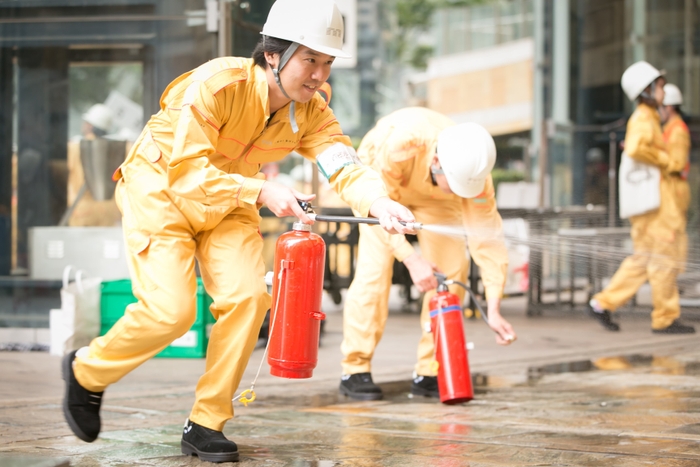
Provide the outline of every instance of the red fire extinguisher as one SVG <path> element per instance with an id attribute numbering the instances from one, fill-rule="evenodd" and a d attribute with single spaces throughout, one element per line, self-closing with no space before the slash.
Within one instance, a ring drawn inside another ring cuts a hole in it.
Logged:
<path id="1" fill-rule="evenodd" d="M 318 348 L 321 320 L 325 319 L 325 315 L 321 310 L 325 256 L 325 244 L 321 237 L 311 231 L 311 226 L 298 222 L 293 224 L 293 230 L 281 235 L 276 244 L 269 340 L 268 359 L 271 375 L 288 378 L 310 378 L 317 363 Z"/>
<path id="2" fill-rule="evenodd" d="M 438 368 L 438 386 L 441 403 L 451 404 L 470 401 L 474 396 L 468 360 L 462 316 L 461 301 L 456 294 L 451 293 L 443 279 L 439 285 L 436 293 L 431 299 L 429 303 L 431 322 L 431 331 L 434 337 L 435 347 L 435 356 Z"/>

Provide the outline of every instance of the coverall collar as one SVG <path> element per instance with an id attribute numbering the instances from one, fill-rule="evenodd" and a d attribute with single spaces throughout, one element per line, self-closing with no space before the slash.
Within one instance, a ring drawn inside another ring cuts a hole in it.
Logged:
<path id="1" fill-rule="evenodd" d="M 436 153 L 437 145 L 437 140 L 429 145 L 428 150 L 427 164 L 425 168 L 424 166 L 425 171 L 425 175 L 424 179 L 427 184 L 431 186 L 437 187 L 437 184 L 433 184 L 433 179 L 431 173 L 431 169 L 433 157 Z"/>
<path id="2" fill-rule="evenodd" d="M 265 121 L 269 120 L 270 115 L 269 92 L 269 83 L 268 85 L 266 70 L 261 67 L 255 64 L 253 67 L 254 78 L 256 83 L 257 89 L 257 94 L 259 95 L 262 108 L 265 117 Z"/>
<path id="3" fill-rule="evenodd" d="M 266 70 L 259 66 L 255 65 L 254 70 L 256 84 L 266 122 L 271 119 L 270 118 L 269 85 L 267 78 Z M 281 122 L 290 122 L 290 111 L 291 101 L 278 109 L 274 118 Z M 305 114 L 296 112 L 296 111 L 300 106 L 296 105 L 294 110 L 295 112 L 295 120 L 298 125 L 303 125 L 305 122 Z M 304 108 L 307 104 L 303 104 L 300 108 Z"/>
<path id="4" fill-rule="evenodd" d="M 657 108 L 654 107 L 644 102 L 641 102 L 638 106 L 640 110 L 650 113 L 656 121 L 660 123 L 660 115 Z"/>

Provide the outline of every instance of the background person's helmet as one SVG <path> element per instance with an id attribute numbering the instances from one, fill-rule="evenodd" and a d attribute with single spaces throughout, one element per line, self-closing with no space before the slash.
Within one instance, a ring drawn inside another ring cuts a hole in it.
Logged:
<path id="1" fill-rule="evenodd" d="M 350 55 L 342 50 L 344 33 L 343 18 L 335 2 L 331 0 L 277 0 L 272 6 L 262 30 L 261 34 L 301 44 L 315 51 L 336 57 L 345 58 L 350 58 Z"/>
<path id="2" fill-rule="evenodd" d="M 621 85 L 626 95 L 631 101 L 635 101 L 642 94 L 644 90 L 663 74 L 658 69 L 654 67 L 646 61 L 638 61 L 627 68 L 621 78 Z"/>
<path id="3" fill-rule="evenodd" d="M 679 88 L 673 84 L 669 83 L 664 85 L 665 96 L 663 101 L 663 105 L 673 106 L 682 105 L 683 103 L 683 99 L 682 94 Z"/>
<path id="4" fill-rule="evenodd" d="M 109 132 L 112 124 L 112 112 L 105 104 L 94 104 L 86 113 L 82 115 L 82 119 L 90 124 L 94 127 L 105 132 Z"/>
<path id="5" fill-rule="evenodd" d="M 484 127 L 475 123 L 463 123 L 445 129 L 438 135 L 437 156 L 450 188 L 457 195 L 464 198 L 473 198 L 483 192 L 486 179 L 495 165 L 496 157 L 496 148 L 493 138 Z"/>

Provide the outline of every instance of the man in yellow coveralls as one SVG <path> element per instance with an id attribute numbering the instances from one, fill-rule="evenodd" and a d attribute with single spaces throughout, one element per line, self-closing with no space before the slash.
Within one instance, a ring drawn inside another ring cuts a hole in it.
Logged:
<path id="1" fill-rule="evenodd" d="M 196 399 L 183 431 L 181 451 L 211 462 L 238 461 L 238 447 L 221 433 L 226 421 L 233 417 L 232 399 L 257 340 L 258 332 L 271 300 L 264 281 L 263 240 L 259 232 L 259 209 L 264 203 L 277 217 L 294 216 L 308 224 L 312 223 L 297 203 L 314 197 L 257 177 L 263 163 L 280 160 L 294 150 L 317 164 L 337 193 L 358 212 L 378 217 L 383 228 L 390 233 L 412 233 L 398 221 L 415 222 L 411 211 L 388 197 L 380 178 L 369 166 L 363 166 L 327 104 L 317 91 L 329 76 L 334 57 L 343 56 L 343 20 L 335 3 L 327 0 L 278 0 L 272 7 L 252 59 L 229 57 L 214 59 L 174 80 L 161 95 L 161 110 L 151 118 L 115 177 L 119 179 L 116 194 L 122 215 L 134 293 L 138 300 L 105 336 L 94 339 L 89 346 L 66 355 L 62 364 L 66 388 L 63 409 L 68 423 L 76 436 L 89 443 L 97 438 L 101 427 L 99 412 L 103 391 L 189 330 L 196 317 L 196 257 L 206 291 L 213 299 L 211 311 L 217 320 L 211 331 L 205 370 L 196 387 Z"/>
<path id="2" fill-rule="evenodd" d="M 633 296 L 642 284 L 649 280 L 652 290 L 653 309 L 651 315 L 651 327 L 653 333 L 684 334 L 696 332 L 694 327 L 679 322 L 680 310 L 679 295 L 676 279 L 680 266 L 679 258 L 683 255 L 682 239 L 685 235 L 686 213 L 688 204 L 687 191 L 683 188 L 686 184 L 681 173 L 687 165 L 688 155 L 676 150 L 669 152 L 661 129 L 658 108 L 664 100 L 664 87 L 665 79 L 660 71 L 645 61 L 633 63 L 623 74 L 620 85 L 630 100 L 638 104 L 628 122 L 625 140 L 625 151 L 632 159 L 658 167 L 661 173 L 659 208 L 630 218 L 634 253 L 624 260 L 606 288 L 590 300 L 590 315 L 599 321 L 605 329 L 618 332 L 621 327 L 611 319 L 611 314 Z"/>
<path id="3" fill-rule="evenodd" d="M 424 298 L 420 321 L 423 332 L 418 348 L 418 360 L 411 389 L 412 394 L 438 397 L 436 372 L 431 363 L 434 358 L 433 336 L 424 329 L 430 321 L 428 304 L 437 284 L 434 272 L 443 272 L 450 279 L 466 282 L 468 267 L 466 247 L 480 267 L 487 299 L 489 324 L 496 333 L 496 342 L 505 345 L 511 343 L 516 337 L 512 327 L 500 314 L 500 302 L 506 278 L 507 252 L 502 233 L 502 220 L 497 210 L 493 183 L 490 172 L 495 163 L 496 153 L 494 141 L 484 128 L 472 123 L 457 125 L 446 116 L 425 108 L 414 107 L 398 110 L 380 120 L 361 142 L 358 153 L 363 163 L 376 169 L 381 175 L 392 199 L 410 208 L 418 221 L 428 225 L 448 225 L 466 229 L 467 241 L 463 235 L 448 236 L 425 230 L 418 231 L 420 253 L 401 235 L 391 236 L 368 225 L 361 225 L 356 273 L 345 299 L 342 351 L 344 356 L 342 363 L 343 374 L 339 388 L 341 393 L 360 400 L 375 400 L 383 398 L 381 388 L 373 382 L 371 375 L 371 360 L 385 328 L 394 259 L 403 262 L 419 292 L 428 292 Z M 465 291 L 456 287 L 453 291 L 463 299 Z"/>

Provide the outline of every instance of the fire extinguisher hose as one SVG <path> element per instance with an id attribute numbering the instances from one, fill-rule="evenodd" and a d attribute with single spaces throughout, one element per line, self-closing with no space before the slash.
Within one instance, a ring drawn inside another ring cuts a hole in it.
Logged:
<path id="1" fill-rule="evenodd" d="M 472 300 L 476 305 L 479 311 L 481 316 L 486 324 L 491 327 L 489 323 L 487 313 L 479 303 L 473 291 L 465 284 L 459 281 L 453 280 L 448 280 L 444 281 L 444 285 L 450 285 L 455 284 L 460 286 L 466 290 L 470 295 Z M 506 339 L 510 341 L 513 340 L 512 336 L 507 336 Z M 500 334 L 498 332 L 492 329 L 496 334 Z"/>
<path id="2" fill-rule="evenodd" d="M 445 285 L 457 284 L 466 290 L 470 295 L 472 300 L 476 305 L 479 311 L 481 316 L 486 324 L 490 326 L 488 320 L 488 316 L 486 312 L 483 308 L 479 303 L 473 291 L 465 284 L 459 281 L 453 280 L 444 281 Z"/>
<path id="3" fill-rule="evenodd" d="M 266 359 L 267 354 L 274 328 L 275 321 L 274 316 L 270 315 L 270 327 L 268 335 L 268 340 L 258 369 L 249 389 L 244 390 L 232 399 L 232 403 L 238 400 L 245 406 L 256 400 L 256 394 L 254 390 L 255 386 L 263 365 Z M 276 298 L 275 306 L 271 309 L 276 311 L 278 308 L 279 301 L 282 284 L 282 276 L 286 268 L 280 267 L 277 293 L 275 294 Z"/>

